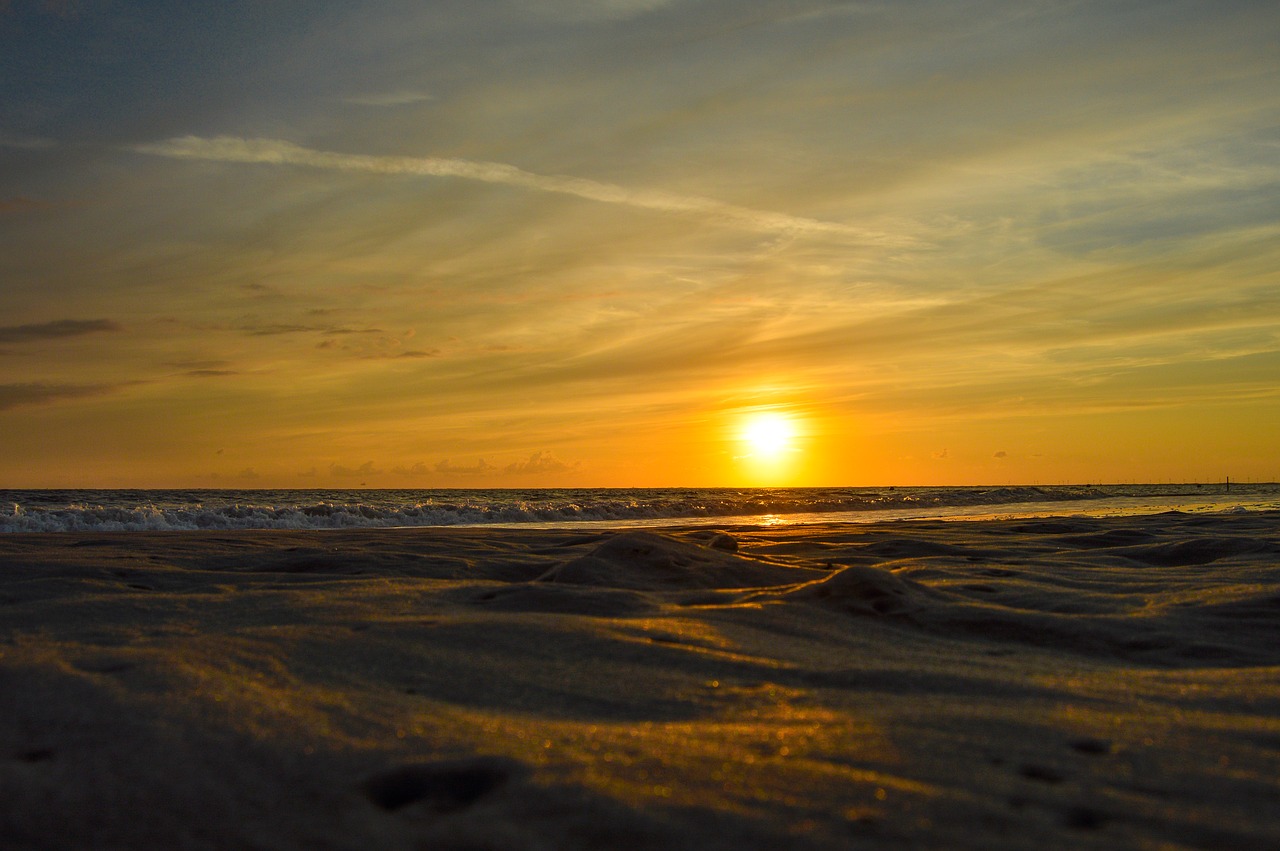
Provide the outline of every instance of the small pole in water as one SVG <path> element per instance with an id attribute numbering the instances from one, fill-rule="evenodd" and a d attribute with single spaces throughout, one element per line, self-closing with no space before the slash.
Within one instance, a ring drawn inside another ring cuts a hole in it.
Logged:
<path id="1" fill-rule="evenodd" d="M 1231 486 L 1229 474 L 1227 477 L 1226 475 L 1226 482 L 1225 484 L 1226 492 L 1230 493 L 1230 484 Z"/>

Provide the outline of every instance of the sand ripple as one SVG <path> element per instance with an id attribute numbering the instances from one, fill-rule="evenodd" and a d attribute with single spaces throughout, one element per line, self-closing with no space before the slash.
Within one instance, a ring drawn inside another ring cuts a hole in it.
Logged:
<path id="1" fill-rule="evenodd" d="M 1244 513 L 767 528 L 695 528 L 609 533 L 488 529 L 0 536 L 0 848 L 531 848 L 1280 848 L 1280 514 Z"/>

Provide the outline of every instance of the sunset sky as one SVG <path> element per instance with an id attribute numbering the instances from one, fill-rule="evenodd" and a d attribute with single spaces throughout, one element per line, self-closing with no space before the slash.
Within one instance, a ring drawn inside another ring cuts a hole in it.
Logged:
<path id="1" fill-rule="evenodd" d="M 410 2 L 169 2 L 10 0 L 0 5 L 0 487 L 458 487 L 976 484 L 1280 479 L 1280 5 L 1272 2 L 557 0 Z"/>

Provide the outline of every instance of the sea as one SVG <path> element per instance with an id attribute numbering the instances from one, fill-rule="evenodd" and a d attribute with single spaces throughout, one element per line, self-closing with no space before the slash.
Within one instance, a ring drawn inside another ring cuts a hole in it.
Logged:
<path id="1" fill-rule="evenodd" d="M 1280 483 L 1222 483 L 1204 484 L 1130 484 L 958 487 L 538 489 L 178 490 L 0 490 L 0 533 L 285 529 L 298 530 L 464 526 L 492 526 L 542 528 L 859 523 L 885 520 L 1006 518 L 1056 516 L 1111 516 L 1168 512 L 1235 512 L 1280 510 Z"/>

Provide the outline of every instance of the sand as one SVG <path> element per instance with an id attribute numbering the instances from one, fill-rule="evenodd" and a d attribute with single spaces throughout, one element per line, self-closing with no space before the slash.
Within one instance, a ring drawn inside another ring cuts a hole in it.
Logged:
<path id="1" fill-rule="evenodd" d="M 1280 513 L 1258 513 L 598 532 L 495 529 L 20 535 L 0 536 L 0 848 L 500 849 L 677 848 L 1280 848 Z"/>

